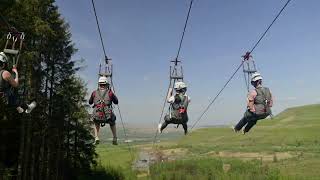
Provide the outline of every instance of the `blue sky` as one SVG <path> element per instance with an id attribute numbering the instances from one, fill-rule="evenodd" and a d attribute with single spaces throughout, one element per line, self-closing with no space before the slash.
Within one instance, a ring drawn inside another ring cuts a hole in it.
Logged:
<path id="1" fill-rule="evenodd" d="M 175 57 L 189 3 L 189 0 L 95 0 L 96 6 L 107 51 L 108 56 L 113 59 L 115 84 L 125 122 L 130 123 L 143 123 L 153 125 L 159 120 L 160 112 L 168 83 L 169 61 Z M 241 62 L 241 56 L 251 48 L 287 0 L 195 0 L 180 57 L 183 62 L 186 81 L 189 85 L 188 92 L 192 99 L 189 110 L 190 124 L 192 124 L 223 85 L 234 70 Z M 320 102 L 319 90 L 320 64 L 320 21 L 316 18 L 320 17 L 320 1 L 316 0 L 301 1 L 293 0 L 272 28 L 253 54 L 259 70 L 264 76 L 264 84 L 272 90 L 275 97 L 274 113 L 276 114 L 289 107 Z M 98 67 L 100 61 L 103 57 L 92 8 L 91 0 L 81 0 L 76 2 L 69 0 L 55 0 L 62 15 L 71 26 L 72 38 L 79 51 L 73 58 L 77 59 L 84 58 L 86 67 L 80 74 L 88 84 L 89 91 L 95 90 L 96 86 Z M 246 90 L 242 73 L 240 72 L 200 122 L 200 125 L 229 124 L 235 124 L 241 117 L 245 109 Z"/>

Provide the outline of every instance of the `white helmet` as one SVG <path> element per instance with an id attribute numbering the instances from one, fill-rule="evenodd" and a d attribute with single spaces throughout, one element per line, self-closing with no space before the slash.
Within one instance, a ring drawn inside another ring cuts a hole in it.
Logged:
<path id="1" fill-rule="evenodd" d="M 108 78 L 104 76 L 101 76 L 98 81 L 99 84 L 110 84 L 108 82 Z"/>
<path id="2" fill-rule="evenodd" d="M 256 72 L 252 74 L 251 78 L 251 82 L 256 82 L 254 81 L 262 80 L 263 79 L 260 73 Z"/>
<path id="3" fill-rule="evenodd" d="M 176 90 L 180 90 L 188 87 L 187 86 L 184 82 L 176 82 L 174 85 L 174 89 Z"/>
<path id="4" fill-rule="evenodd" d="M 0 61 L 4 63 L 7 63 L 8 59 L 6 55 L 4 54 L 6 53 L 0 52 Z"/>

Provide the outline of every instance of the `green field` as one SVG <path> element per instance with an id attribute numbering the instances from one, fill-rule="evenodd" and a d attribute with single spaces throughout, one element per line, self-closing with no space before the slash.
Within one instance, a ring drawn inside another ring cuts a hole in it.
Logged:
<path id="1" fill-rule="evenodd" d="M 167 142 L 160 143 L 156 145 L 158 162 L 152 165 L 149 172 L 134 172 L 131 168 L 130 154 L 125 145 L 117 147 L 113 147 L 101 145 L 97 149 L 102 165 L 110 167 L 121 167 L 121 171 L 126 174 L 127 179 L 133 179 L 137 175 L 143 179 L 320 179 L 320 105 L 310 105 L 286 110 L 274 118 L 260 121 L 257 124 L 248 134 L 234 133 L 230 127 L 222 128 L 209 128 L 199 129 L 180 139 Z M 134 146 L 134 153 L 147 149 L 151 152 L 150 144 Z"/>

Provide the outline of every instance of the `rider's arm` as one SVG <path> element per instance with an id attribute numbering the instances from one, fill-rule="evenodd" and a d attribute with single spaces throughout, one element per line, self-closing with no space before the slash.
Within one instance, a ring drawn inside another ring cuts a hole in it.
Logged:
<path id="1" fill-rule="evenodd" d="M 271 92 L 270 91 L 271 99 L 269 103 L 269 107 L 272 107 L 273 106 L 274 98 Z"/>
<path id="2" fill-rule="evenodd" d="M 249 92 L 247 100 L 247 104 L 248 110 L 252 111 L 250 112 L 255 112 L 254 101 L 257 95 L 257 92 L 255 90 L 251 90 L 253 91 Z"/>
<path id="3" fill-rule="evenodd" d="M 189 102 L 190 104 L 191 100 L 190 96 L 187 96 L 188 100 L 188 104 Z"/>
<path id="4" fill-rule="evenodd" d="M 91 95 L 91 96 L 89 100 L 89 104 L 92 105 L 94 100 L 95 94 L 95 90 Z"/>
<path id="5" fill-rule="evenodd" d="M 174 101 L 174 96 L 172 96 L 173 90 L 174 89 L 170 88 L 167 95 L 167 102 L 169 103 L 173 103 Z"/>
<path id="6" fill-rule="evenodd" d="M 17 69 L 13 70 L 14 71 L 16 75 L 15 79 L 13 78 L 10 72 L 6 71 L 4 71 L 2 75 L 4 80 L 8 82 L 12 87 L 18 87 L 19 85 L 18 72 L 15 70 Z"/>
<path id="7" fill-rule="evenodd" d="M 110 98 L 111 97 L 112 101 L 114 104 L 118 104 L 119 103 L 118 100 L 117 96 L 111 91 L 109 93 Z M 111 95 L 112 96 L 110 96 L 110 95 Z"/>
<path id="8" fill-rule="evenodd" d="M 189 96 L 185 95 L 186 98 L 185 99 L 183 103 L 183 108 L 187 109 L 190 101 Z"/>

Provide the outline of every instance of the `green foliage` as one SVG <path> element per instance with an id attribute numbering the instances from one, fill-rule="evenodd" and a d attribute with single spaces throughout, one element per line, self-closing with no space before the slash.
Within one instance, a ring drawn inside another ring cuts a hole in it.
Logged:
<path id="1" fill-rule="evenodd" d="M 161 150 L 168 150 L 178 148 L 182 148 L 186 150 L 187 154 L 183 155 L 187 158 L 221 158 L 224 163 L 228 160 L 236 159 L 241 160 L 263 159 L 263 164 L 267 164 L 272 170 L 267 172 L 276 175 L 277 179 L 313 179 L 320 176 L 318 169 L 320 166 L 320 160 L 319 156 L 320 144 L 319 142 L 320 136 L 319 130 L 320 126 L 320 105 L 310 105 L 301 107 L 293 108 L 288 109 L 274 118 L 260 121 L 257 124 L 248 134 L 244 135 L 240 133 L 234 133 L 231 128 L 205 128 L 194 131 L 189 135 L 181 139 L 174 145 L 163 146 Z M 251 157 L 247 158 L 245 153 L 250 153 L 255 154 Z M 245 173 L 238 176 L 250 178 Z M 288 154 L 288 157 L 282 157 L 282 154 Z M 237 166 L 237 162 L 232 162 L 233 166 Z M 224 156 L 218 153 L 224 153 L 228 155 Z M 239 162 L 240 166 L 247 167 Z M 263 169 L 265 166 L 259 166 Z M 250 174 L 251 171 L 245 171 Z M 280 173 L 279 177 L 276 173 Z M 185 164 L 189 163 L 186 160 Z"/>
<path id="2" fill-rule="evenodd" d="M 258 121 L 257 125 L 246 135 L 242 135 L 239 133 L 233 133 L 232 129 L 228 127 L 224 128 L 208 128 L 200 129 L 191 133 L 191 134 L 180 140 L 178 146 L 181 147 L 187 148 L 191 151 L 204 153 L 212 151 L 222 151 L 222 150 L 247 152 L 245 151 L 258 152 L 262 151 L 273 152 L 296 151 L 309 150 L 307 151 L 319 152 L 319 142 L 320 134 L 317 132 L 320 127 L 320 112 L 319 114 L 320 105 L 313 105 L 309 106 L 289 109 L 273 119 L 269 119 Z"/>
<path id="3" fill-rule="evenodd" d="M 12 1 L 6 0 L 0 8 L 6 22 L 1 19 L 0 33 L 3 35 L 0 41 L 1 48 L 4 45 L 6 33 L 8 32 L 7 22 L 20 31 L 25 32 L 26 36 L 18 68 L 20 76 L 20 86 L 18 90 L 20 99 L 27 102 L 32 99 L 36 99 L 38 106 L 30 116 L 25 115 L 13 116 L 19 123 L 13 123 L 13 118 L 7 118 L 9 122 L 4 125 L 1 123 L 1 131 L 15 128 L 14 135 L 8 135 L 1 136 L 1 141 L 8 139 L 8 143 L 4 145 L 5 152 L 1 151 L 11 164 L 6 163 L 0 170 L 11 168 L 20 179 L 69 179 L 73 179 L 82 174 L 87 174 L 91 172 L 91 167 L 96 164 L 95 158 L 96 158 L 95 148 L 92 143 L 93 139 L 90 133 L 91 128 L 87 122 L 88 114 L 84 103 L 87 92 L 84 82 L 78 78 L 76 73 L 79 69 L 72 57 L 76 51 L 72 42 L 69 26 L 61 16 L 53 0 L 26 0 Z M 21 171 L 17 171 L 18 164 L 21 168 Z M 14 141 L 10 140 L 10 137 L 14 137 Z M 20 155 L 20 161 L 17 160 Z"/>
<path id="4" fill-rule="evenodd" d="M 99 144 L 96 149 L 99 156 L 98 157 L 99 164 L 104 167 L 107 167 L 108 171 L 111 167 L 111 169 L 115 169 L 119 171 L 124 174 L 126 180 L 127 179 L 136 179 L 136 174 L 132 169 L 132 164 L 135 158 L 133 159 L 132 160 L 132 155 L 136 156 L 136 151 L 135 149 L 131 149 L 132 153 L 130 152 L 127 145 L 125 144 L 119 144 L 118 146 L 114 146 L 109 143 L 110 144 L 103 143 L 105 144 Z"/>
<path id="5" fill-rule="evenodd" d="M 180 161 L 159 163 L 154 165 L 150 168 L 151 179 L 189 179 L 219 179 L 246 180 L 269 179 L 279 179 L 280 176 L 278 171 L 262 165 L 259 161 L 245 162 L 238 160 L 232 160 L 224 161 L 217 159 L 190 159 Z M 227 164 L 228 166 L 227 170 L 222 167 Z"/>
<path id="6" fill-rule="evenodd" d="M 99 166 L 95 168 L 90 172 L 91 173 L 86 175 L 82 175 L 77 179 L 81 180 L 85 180 L 89 179 L 94 180 L 100 180 L 104 179 L 113 180 L 124 180 L 125 178 L 125 177 L 121 170 L 117 168 L 111 167 L 109 167 Z"/>

